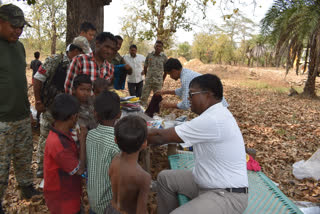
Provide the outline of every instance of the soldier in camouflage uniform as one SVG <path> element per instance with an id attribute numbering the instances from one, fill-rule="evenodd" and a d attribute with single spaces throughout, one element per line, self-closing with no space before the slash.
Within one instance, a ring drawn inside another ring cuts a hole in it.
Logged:
<path id="1" fill-rule="evenodd" d="M 164 66 L 167 60 L 167 59 L 166 55 L 162 52 L 163 50 L 163 44 L 161 41 L 157 40 L 154 47 L 155 51 L 152 52 L 147 55 L 144 66 L 144 71 L 143 71 L 146 76 L 145 83 L 142 93 L 141 100 L 142 105 L 146 105 L 151 91 L 152 89 L 153 93 L 154 93 L 161 90 L 166 75 L 164 71 Z"/>
<path id="2" fill-rule="evenodd" d="M 43 159 L 45 144 L 46 139 L 49 133 L 51 126 L 53 122 L 53 118 L 49 110 L 49 108 L 52 103 L 55 96 L 59 93 L 64 93 L 64 83 L 67 69 L 69 65 L 72 58 L 78 55 L 83 52 L 81 47 L 85 47 L 85 43 L 77 42 L 77 43 L 69 45 L 66 54 L 59 54 L 51 56 L 46 59 L 44 63 L 38 70 L 34 77 L 34 92 L 36 103 L 36 108 L 38 112 L 42 112 L 40 119 L 40 135 L 38 145 L 38 168 L 37 177 L 43 177 Z M 60 80 L 60 90 L 53 82 L 57 79 L 55 74 L 60 71 L 62 72 L 62 76 L 59 76 Z"/>
<path id="3" fill-rule="evenodd" d="M 24 26 L 29 24 L 25 21 L 23 11 L 18 7 L 11 4 L 0 6 L 0 48 L 1 52 L 0 69 L 0 158 L 0 214 L 4 213 L 1 203 L 5 190 L 8 185 L 8 181 L 10 165 L 12 159 L 15 175 L 23 198 L 30 199 L 34 194 L 41 194 L 33 188 L 33 176 L 31 168 L 33 147 L 30 114 L 30 104 L 28 100 L 26 72 L 26 58 L 24 46 L 18 39 L 22 33 Z"/>

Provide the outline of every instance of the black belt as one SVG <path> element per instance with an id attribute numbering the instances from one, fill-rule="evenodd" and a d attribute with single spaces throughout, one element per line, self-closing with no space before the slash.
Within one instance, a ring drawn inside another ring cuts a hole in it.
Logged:
<path id="1" fill-rule="evenodd" d="M 246 193 L 247 194 L 248 192 L 248 188 L 246 187 L 242 187 L 244 188 L 225 188 L 225 190 L 231 193 L 233 192 L 236 193 Z"/>

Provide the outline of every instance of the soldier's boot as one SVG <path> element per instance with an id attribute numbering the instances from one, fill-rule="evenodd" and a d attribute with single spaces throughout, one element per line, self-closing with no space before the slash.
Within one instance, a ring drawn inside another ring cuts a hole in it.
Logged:
<path id="1" fill-rule="evenodd" d="M 2 206 L 2 201 L 0 201 L 0 214 L 5 214 L 3 209 Z"/>
<path id="2" fill-rule="evenodd" d="M 38 195 L 42 194 L 42 193 L 36 190 L 33 186 L 34 185 L 31 185 L 27 186 L 22 186 L 20 187 L 21 195 L 24 199 L 29 199 L 33 197 L 34 195 Z"/>
<path id="3" fill-rule="evenodd" d="M 39 167 L 41 166 L 39 164 L 38 169 L 36 173 L 36 177 L 39 178 L 43 178 L 43 167 Z"/>

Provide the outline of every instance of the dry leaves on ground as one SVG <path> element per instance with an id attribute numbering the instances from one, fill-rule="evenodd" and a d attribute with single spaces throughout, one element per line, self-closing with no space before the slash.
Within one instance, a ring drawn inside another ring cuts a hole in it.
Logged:
<path id="1" fill-rule="evenodd" d="M 255 88 L 251 86 L 247 86 L 243 83 L 247 81 L 267 82 L 271 86 L 289 87 L 293 84 L 297 85 L 304 81 L 305 76 L 288 75 L 284 80 L 284 71 L 271 68 L 267 69 L 255 68 L 246 68 L 216 65 L 205 65 L 195 60 L 190 63 L 188 67 L 202 73 L 214 73 L 221 77 L 224 87 L 224 95 L 230 105 L 229 109 L 235 117 L 241 129 L 247 147 L 256 149 L 257 153 L 256 158 L 262 167 L 262 171 L 271 179 L 278 184 L 283 193 L 293 200 L 305 201 L 320 202 L 320 187 L 319 182 L 311 179 L 297 180 L 292 173 L 292 164 L 300 160 L 307 160 L 319 148 L 320 132 L 319 124 L 320 118 L 320 101 L 307 99 L 298 97 L 289 97 L 284 93 L 275 92 L 269 88 Z M 18 195 L 17 184 L 11 171 L 9 181 L 9 186 L 3 204 L 8 213 L 49 213 L 42 197 L 31 201 L 22 200 Z M 152 178 L 155 179 L 157 174 L 162 170 L 169 168 L 166 153 L 166 147 L 154 147 L 151 152 L 152 162 Z M 187 115 L 190 119 L 196 116 L 189 111 L 173 110 L 164 110 L 160 113 L 163 116 L 174 112 L 176 116 Z M 150 213 L 155 213 L 156 207 L 155 193 L 150 193 L 149 202 L 148 204 Z M 180 86 L 179 81 L 172 80 L 168 78 L 163 87 L 167 89 L 174 89 Z M 34 141 L 37 142 L 38 132 L 34 132 Z M 169 101 L 174 102 L 180 101 L 175 96 Z M 84 201 L 87 210 L 88 208 L 87 197 Z M 32 93 L 30 91 L 30 99 L 33 100 Z M 34 170 L 37 163 L 33 163 Z M 37 179 L 36 184 L 41 183 Z M 35 151 L 37 147 L 35 142 Z"/>

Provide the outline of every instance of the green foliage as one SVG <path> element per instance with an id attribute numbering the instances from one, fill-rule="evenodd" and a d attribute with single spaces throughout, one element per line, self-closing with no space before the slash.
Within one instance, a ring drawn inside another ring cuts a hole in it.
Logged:
<path id="1" fill-rule="evenodd" d="M 191 5 L 197 5 L 202 12 L 205 17 L 205 10 L 209 3 L 214 4 L 216 3 L 216 1 L 210 0 L 197 0 L 193 1 L 187 0 L 139 0 L 134 2 L 134 6 L 129 7 L 128 11 L 132 12 L 132 15 L 127 16 L 126 19 L 136 20 L 138 22 L 143 26 L 142 29 L 138 30 L 138 35 L 141 40 L 149 40 L 158 39 L 163 41 L 166 48 L 171 47 L 170 40 L 175 33 L 179 29 L 183 29 L 187 31 L 192 31 L 192 20 L 186 17 L 187 11 L 191 9 Z"/>
<path id="2" fill-rule="evenodd" d="M 47 49 L 49 45 L 52 53 L 56 52 L 56 47 L 60 45 L 61 47 L 61 43 L 56 41 L 65 40 L 66 28 L 66 11 L 65 13 L 66 4 L 65 0 L 38 0 L 37 3 L 31 6 L 31 11 L 27 17 L 27 18 L 32 26 L 32 28 L 26 28 L 25 34 L 29 44 L 35 49 L 41 51 Z"/>
<path id="3" fill-rule="evenodd" d="M 186 58 L 186 60 L 190 60 L 191 58 L 191 48 L 192 48 L 190 44 L 187 42 L 183 42 L 185 43 L 180 43 L 178 46 L 177 55 Z"/>
<path id="4" fill-rule="evenodd" d="M 262 32 L 273 40 L 276 45 L 276 52 L 277 64 L 279 65 L 282 58 L 286 56 L 286 68 L 288 74 L 290 67 L 291 69 L 294 65 L 295 60 L 297 69 L 298 67 L 302 52 L 307 45 L 310 47 L 310 52 L 309 75 L 305 86 L 304 93 L 309 96 L 315 96 L 315 79 L 318 72 L 320 52 L 320 6 L 320 2 L 317 0 L 275 0 L 272 7 L 270 8 L 265 17 L 261 22 L 262 26 Z"/>
<path id="5" fill-rule="evenodd" d="M 215 35 L 206 33 L 201 33 L 194 35 L 194 39 L 192 47 L 192 54 L 194 58 L 198 58 L 199 59 L 203 62 L 205 63 L 209 63 L 212 62 L 213 50 L 214 52 L 213 48 L 216 37 Z"/>

